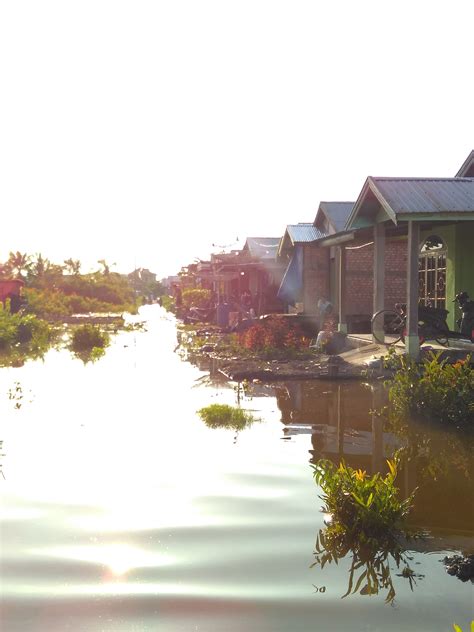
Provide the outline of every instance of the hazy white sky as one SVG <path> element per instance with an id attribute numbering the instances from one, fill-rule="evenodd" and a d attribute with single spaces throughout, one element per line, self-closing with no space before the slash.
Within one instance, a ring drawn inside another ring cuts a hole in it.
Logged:
<path id="1" fill-rule="evenodd" d="M 86 268 L 103 257 L 124 272 L 143 265 L 164 276 L 199 257 L 209 256 L 213 244 L 226 245 L 249 236 L 281 236 L 287 223 L 312 220 L 320 200 L 352 200 L 357 196 L 367 175 L 453 176 L 474 145 L 473 75 L 474 3 L 470 0 L 338 0 L 165 0 L 5 0 L 0 3 L 0 260 L 6 259 L 10 249 L 42 254 L 57 262 L 69 257 L 82 259 Z"/>

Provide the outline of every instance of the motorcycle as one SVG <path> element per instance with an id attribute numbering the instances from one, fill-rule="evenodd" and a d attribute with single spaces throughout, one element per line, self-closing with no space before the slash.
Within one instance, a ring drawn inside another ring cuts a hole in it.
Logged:
<path id="1" fill-rule="evenodd" d="M 461 334 L 473 342 L 474 342 L 474 301 L 470 299 L 468 293 L 465 291 L 460 291 L 452 301 L 458 304 L 462 312 L 461 318 L 456 321 L 459 330 Z"/>

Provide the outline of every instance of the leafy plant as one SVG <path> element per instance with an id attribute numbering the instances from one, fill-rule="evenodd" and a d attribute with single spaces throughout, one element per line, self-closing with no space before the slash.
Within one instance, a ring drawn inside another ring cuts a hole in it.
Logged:
<path id="1" fill-rule="evenodd" d="M 287 320 L 274 318 L 255 324 L 239 336 L 239 344 L 245 348 L 254 351 L 264 351 L 269 349 L 288 350 L 298 350 L 309 346 L 309 341 L 300 327 L 290 324 Z"/>
<path id="2" fill-rule="evenodd" d="M 182 298 L 184 307 L 188 309 L 191 307 L 197 307 L 202 308 L 209 307 L 210 299 L 211 301 L 212 291 L 207 289 L 187 289 L 182 292 Z"/>
<path id="3" fill-rule="evenodd" d="M 49 341 L 51 333 L 51 329 L 46 322 L 31 315 L 23 315 L 19 313 L 12 314 L 7 306 L 5 309 L 0 302 L 0 351 L 8 352 L 18 345 L 22 345 L 25 351 L 46 347 Z"/>
<path id="4" fill-rule="evenodd" d="M 196 411 L 208 428 L 227 428 L 239 431 L 251 425 L 258 420 L 251 413 L 240 408 L 231 406 L 226 404 L 213 404 Z"/>
<path id="5" fill-rule="evenodd" d="M 390 568 L 390 560 L 394 561 L 397 568 L 404 564 L 401 575 L 409 580 L 412 590 L 416 577 L 409 565 L 402 541 L 409 535 L 404 523 L 413 504 L 413 495 L 402 501 L 395 483 L 397 472 L 397 461 L 387 461 L 389 472 L 384 478 L 380 473 L 370 476 L 364 471 L 351 468 L 342 461 L 338 468 L 331 461 L 321 460 L 314 467 L 314 479 L 323 491 L 321 498 L 325 504 L 323 511 L 331 515 L 328 526 L 319 532 L 315 548 L 315 561 L 312 566 L 324 567 L 326 563 L 337 562 L 351 552 L 352 556 L 348 589 L 344 596 L 360 591 L 363 595 L 378 594 L 380 589 L 387 589 L 386 603 L 394 602 L 395 594 Z M 356 581 L 355 574 L 359 569 L 360 574 Z"/>
<path id="6" fill-rule="evenodd" d="M 440 358 L 440 354 L 430 353 L 429 357 L 420 364 L 405 356 L 400 357 L 400 367 L 394 374 L 389 383 L 389 396 L 392 412 L 403 415 L 412 414 L 419 418 L 430 419 L 460 427 L 471 427 L 474 422 L 474 370 L 470 365 L 470 356 L 465 360 L 450 364 Z"/>
<path id="7" fill-rule="evenodd" d="M 98 327 L 91 324 L 86 324 L 78 327 L 73 331 L 71 342 L 71 348 L 75 351 L 79 352 L 84 351 L 89 351 L 95 348 L 103 349 L 109 345 L 110 341 L 110 336 Z"/>
<path id="8" fill-rule="evenodd" d="M 315 482 L 321 487 L 323 493 L 320 497 L 325 503 L 324 512 L 331 514 L 333 520 L 340 530 L 363 537 L 366 541 L 375 540 L 379 543 L 402 529 L 406 518 L 413 504 L 413 495 L 404 500 L 400 500 L 398 489 L 395 485 L 397 473 L 397 462 L 388 460 L 389 473 L 384 477 L 379 473 L 369 476 L 365 471 L 353 469 L 342 461 L 338 468 L 329 460 L 321 460 L 313 466 Z"/>

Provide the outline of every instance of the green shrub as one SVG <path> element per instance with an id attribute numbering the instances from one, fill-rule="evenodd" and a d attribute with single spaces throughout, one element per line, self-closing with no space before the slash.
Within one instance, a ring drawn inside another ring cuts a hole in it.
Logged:
<path id="1" fill-rule="evenodd" d="M 332 462 L 321 460 L 314 466 L 314 478 L 324 492 L 320 497 L 325 501 L 324 511 L 330 514 L 329 525 L 319 531 L 315 547 L 315 562 L 311 565 L 323 567 L 328 563 L 337 562 L 351 553 L 352 557 L 348 580 L 348 588 L 343 597 L 359 592 L 363 595 L 375 595 L 382 589 L 387 591 L 385 602 L 394 603 L 395 591 L 391 576 L 391 566 L 404 565 L 401 576 L 407 578 L 412 589 L 416 582 L 416 576 L 410 566 L 402 541 L 410 536 L 404 524 L 413 503 L 413 496 L 401 502 L 394 482 L 397 474 L 397 465 L 395 461 L 388 461 L 389 473 L 384 477 L 378 473 L 369 477 L 365 471 L 353 469 L 343 463 L 336 467 Z"/>
<path id="2" fill-rule="evenodd" d="M 50 338 L 51 331 L 49 325 L 44 321 L 31 314 L 23 315 L 19 313 L 11 314 L 8 308 L 4 309 L 0 302 L 0 349 L 7 349 L 15 345 L 28 345 L 32 347 L 46 346 Z"/>
<path id="3" fill-rule="evenodd" d="M 199 415 L 207 427 L 212 428 L 227 428 L 235 430 L 241 430 L 249 426 L 257 420 L 251 413 L 240 408 L 224 404 L 213 404 L 197 411 Z"/>
<path id="4" fill-rule="evenodd" d="M 389 385 L 389 396 L 391 412 L 404 416 L 410 414 L 420 418 L 434 420 L 457 427 L 473 427 L 474 419 L 474 370 L 470 365 L 470 358 L 450 364 L 440 358 L 439 354 L 431 353 L 428 358 L 419 364 L 405 356 L 401 356 L 399 362 L 400 366 L 391 379 Z"/>
<path id="5" fill-rule="evenodd" d="M 161 304 L 163 308 L 172 313 L 176 313 L 176 309 L 175 300 L 174 298 L 168 295 L 163 295 L 161 298 Z"/>
<path id="6" fill-rule="evenodd" d="M 65 295 L 61 291 L 46 289 L 44 290 L 32 288 L 24 288 L 24 295 L 27 301 L 27 305 L 26 310 L 30 313 L 34 314 L 42 318 L 50 319 L 66 317 L 72 313 L 72 310 Z"/>
<path id="7" fill-rule="evenodd" d="M 187 289 L 182 292 L 182 298 L 184 307 L 188 308 L 193 307 L 204 308 L 209 306 L 209 302 L 211 298 L 212 294 L 211 290 L 205 289 Z"/>
<path id="8" fill-rule="evenodd" d="M 397 474 L 397 461 L 387 461 L 389 469 L 388 473 L 384 478 L 379 472 L 370 477 L 365 471 L 352 469 L 343 462 L 337 468 L 331 461 L 321 460 L 313 466 L 315 482 L 320 486 L 323 492 L 321 499 L 325 502 L 324 512 L 331 514 L 333 522 L 346 532 L 364 536 L 367 541 L 373 539 L 379 542 L 391 534 L 403 528 L 405 520 L 413 503 L 413 495 L 404 501 L 400 500 L 398 489 L 395 485 L 395 481 Z"/>
<path id="9" fill-rule="evenodd" d="M 72 350 L 78 352 L 91 350 L 95 348 L 106 348 L 110 342 L 110 338 L 109 335 L 98 327 L 91 324 L 86 324 L 78 327 L 73 331 L 71 344 Z"/>

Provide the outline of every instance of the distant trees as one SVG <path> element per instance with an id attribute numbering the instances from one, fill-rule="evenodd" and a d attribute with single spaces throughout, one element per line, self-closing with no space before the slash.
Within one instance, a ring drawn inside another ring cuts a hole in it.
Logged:
<path id="1" fill-rule="evenodd" d="M 65 268 L 70 274 L 74 275 L 78 275 L 80 272 L 81 264 L 80 260 L 75 260 L 71 258 L 64 260 Z"/>
<path id="2" fill-rule="evenodd" d="M 16 252 L 17 253 L 11 252 L 9 253 L 9 257 L 5 265 L 8 271 L 12 274 L 19 278 L 24 279 L 24 273 L 27 273 L 30 268 L 32 263 L 31 256 L 24 253 Z"/>
<path id="3" fill-rule="evenodd" d="M 156 280 L 156 274 L 145 268 L 138 268 L 128 275 L 128 281 L 135 291 L 136 295 L 142 296 L 148 298 L 152 297 L 157 298 L 165 293 L 165 288 L 160 282 Z"/>
<path id="4" fill-rule="evenodd" d="M 23 293 L 28 302 L 27 311 L 50 319 L 61 318 L 73 313 L 136 311 L 138 303 L 136 294 L 126 275 L 122 275 L 111 271 L 113 264 L 109 264 L 103 259 L 99 260 L 102 269 L 86 274 L 80 274 L 81 263 L 78 259 L 68 258 L 60 265 L 52 262 L 40 253 L 33 256 L 19 252 L 10 252 L 8 260 L 0 265 L 0 278 L 7 279 L 16 277 L 25 281 Z"/>

